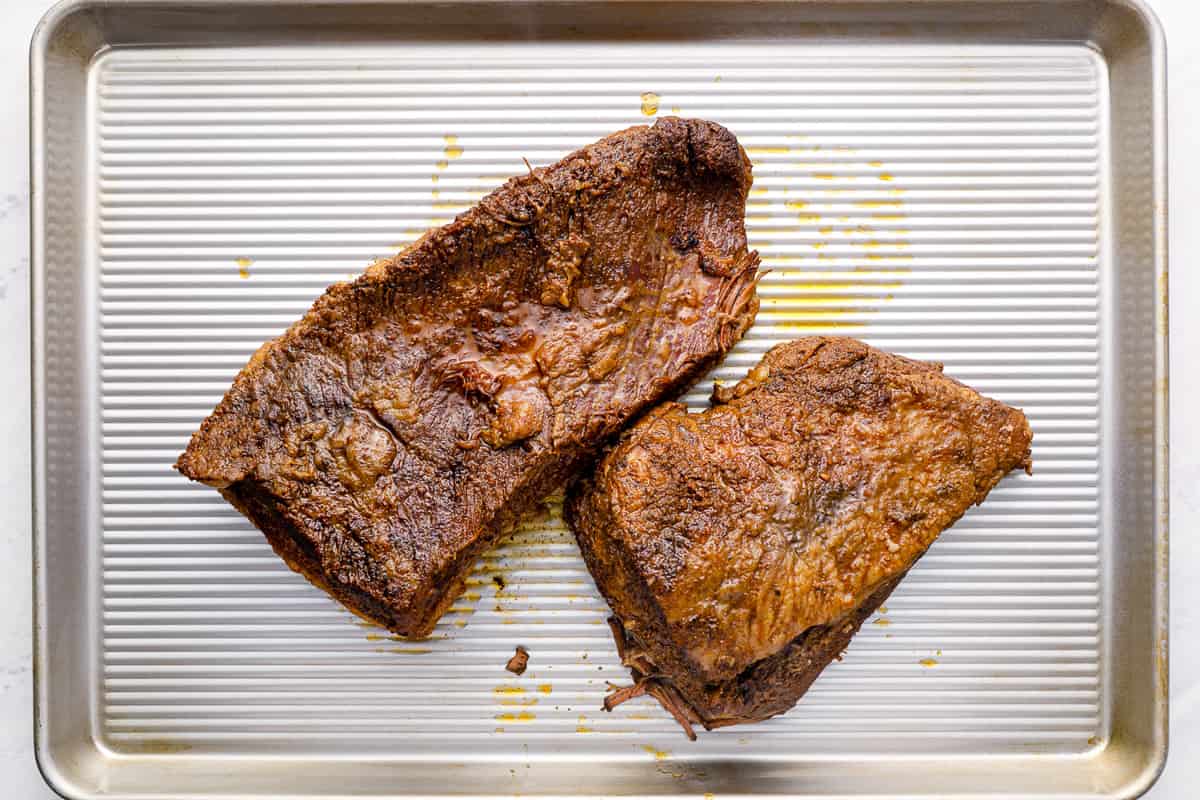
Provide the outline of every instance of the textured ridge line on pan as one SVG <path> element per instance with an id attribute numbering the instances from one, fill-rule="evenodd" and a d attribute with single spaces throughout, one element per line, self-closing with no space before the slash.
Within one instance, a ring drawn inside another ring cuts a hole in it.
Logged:
<path id="1" fill-rule="evenodd" d="M 830 60 L 729 48 L 730 64 L 655 61 L 598 75 L 588 64 L 505 57 L 467 71 L 385 53 L 355 65 L 334 56 L 246 60 L 245 54 L 114 52 L 101 65 L 97 114 L 101 430 L 103 722 L 109 740 L 122 746 L 168 741 L 220 751 L 275 741 L 335 754 L 339 746 L 310 725 L 315 718 L 358 748 L 374 741 L 466 742 L 480 754 L 518 752 L 524 740 L 566 751 L 639 758 L 644 743 L 679 744 L 672 722 L 650 702 L 636 701 L 606 716 L 597 709 L 606 681 L 624 682 L 603 618 L 608 614 L 559 519 L 529 526 L 479 565 L 467 592 L 427 642 L 398 642 L 347 613 L 278 563 L 262 537 L 207 489 L 188 486 L 167 468 L 252 349 L 302 314 L 316 294 L 466 207 L 530 161 L 543 164 L 620 126 L 642 122 L 641 92 L 658 93 L 658 114 L 712 117 L 733 127 L 757 164 L 746 227 L 766 266 L 759 323 L 712 378 L 736 381 L 775 340 L 813 333 L 851 334 L 918 358 L 941 359 L 950 373 L 1029 412 L 1036 434 L 1036 478 L 1012 477 L 946 535 L 793 713 L 756 727 L 719 731 L 693 747 L 695 752 L 770 755 L 766 741 L 787 738 L 811 751 L 874 752 L 899 729 L 914 752 L 1079 751 L 1099 729 L 1098 421 L 1099 83 L 1091 55 L 1040 47 L 1004 58 L 977 54 Z M 519 641 L 531 649 L 530 671 L 518 679 L 501 668 Z M 694 408 L 705 404 L 707 380 L 684 398 Z"/>

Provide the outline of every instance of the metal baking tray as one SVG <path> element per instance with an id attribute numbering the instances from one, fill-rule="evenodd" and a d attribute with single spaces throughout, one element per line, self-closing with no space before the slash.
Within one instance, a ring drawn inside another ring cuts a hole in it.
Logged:
<path id="1" fill-rule="evenodd" d="M 33 306 L 37 757 L 50 784 L 68 798 L 491 796 L 1133 797 L 1152 783 L 1166 755 L 1166 304 L 1164 43 L 1152 14 L 1135 2 L 680 2 L 660 3 L 66 2 L 46 16 L 32 44 Z M 807 333 L 847 334 L 913 357 L 944 361 L 948 373 L 1026 411 L 1035 431 L 1034 476 L 1011 476 L 942 539 L 793 712 L 760 725 L 719 729 L 690 744 L 651 700 L 600 712 L 606 681 L 624 682 L 598 596 L 554 503 L 478 564 L 471 586 L 426 642 L 400 642 L 360 622 L 275 559 L 263 538 L 211 490 L 185 482 L 170 464 L 253 349 L 298 316 L 320 291 L 452 216 L 508 177 L 622 127 L 667 114 L 713 118 L 736 132 L 756 163 L 747 228 L 768 269 L 758 322 L 721 368 L 686 398 L 700 405 L 714 377 L 736 380 L 772 343 Z M 518 643 L 531 651 L 529 671 L 519 679 L 502 668 Z"/>

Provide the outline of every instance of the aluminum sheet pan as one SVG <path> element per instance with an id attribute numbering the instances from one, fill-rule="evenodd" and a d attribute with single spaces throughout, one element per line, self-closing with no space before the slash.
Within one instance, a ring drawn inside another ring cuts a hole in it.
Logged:
<path id="1" fill-rule="evenodd" d="M 1125 3 L 938 3 L 552 6 L 72 3 L 52 13 L 34 40 L 35 324 L 39 762 L 57 790 L 78 797 L 682 794 L 1131 796 L 1149 784 L 1165 756 L 1165 283 L 1161 39 L 1147 14 Z M 715 380 L 736 381 L 772 344 L 805 334 L 851 335 L 907 356 L 944 362 L 947 373 L 1027 412 L 1035 433 L 1034 476 L 1012 475 L 942 538 L 791 714 L 687 739 L 648 697 L 600 712 L 606 681 L 625 683 L 598 595 L 552 497 L 545 510 L 478 563 L 467 590 L 425 642 L 400 641 L 362 622 L 286 568 L 252 526 L 209 489 L 186 482 L 170 465 L 252 351 L 304 312 L 321 290 L 450 219 L 529 163 L 543 165 L 614 130 L 667 114 L 715 119 L 736 133 L 755 163 L 746 228 L 766 267 L 757 322 L 723 365 L 685 397 L 700 408 Z M 518 679 L 502 668 L 518 643 L 531 651 L 529 670 Z"/>

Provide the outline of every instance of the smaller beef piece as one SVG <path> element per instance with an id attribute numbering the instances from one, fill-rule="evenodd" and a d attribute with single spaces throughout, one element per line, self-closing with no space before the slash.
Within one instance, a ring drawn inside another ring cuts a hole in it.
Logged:
<path id="1" fill-rule="evenodd" d="M 1015 468 L 1031 469 L 1031 431 L 1023 414 L 943 375 L 941 366 L 884 353 L 854 339 L 811 337 L 774 347 L 742 382 L 714 391 L 713 407 L 694 415 L 678 402 L 661 404 L 626 432 L 588 477 L 570 486 L 565 511 L 593 577 L 615 613 L 611 623 L 622 662 L 633 670 L 634 684 L 610 694 L 605 709 L 640 694 L 653 694 L 690 734 L 693 722 L 711 728 L 765 719 L 790 709 L 939 535 Z"/>

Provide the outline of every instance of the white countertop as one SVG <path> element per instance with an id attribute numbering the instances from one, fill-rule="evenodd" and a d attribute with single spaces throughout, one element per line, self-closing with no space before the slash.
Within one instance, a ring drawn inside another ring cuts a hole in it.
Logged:
<path id="1" fill-rule="evenodd" d="M 57 797 L 44 784 L 35 766 L 32 748 L 31 603 L 29 405 L 29 333 L 28 48 L 32 30 L 52 0 L 7 0 L 0 16 L 0 94 L 5 124 L 0 125 L 0 252 L 9 254 L 0 264 L 0 374 L 9 375 L 9 388 L 0 397 L 0 441 L 13 443 L 10 455 L 0 466 L 0 606 L 5 610 L 0 622 L 0 795 L 16 800 Z M 1200 54 L 1186 39 L 1200 22 L 1200 6 L 1193 0 L 1150 0 L 1165 28 L 1168 41 L 1170 141 L 1170 206 L 1175 224 L 1170 228 L 1172 317 L 1171 322 L 1171 442 L 1171 752 L 1164 775 L 1146 797 L 1156 800 L 1181 800 L 1198 796 L 1200 779 L 1200 642 L 1195 607 L 1200 599 L 1200 583 L 1190 572 L 1200 565 L 1200 540 L 1192 535 L 1200 526 L 1200 423 L 1186 411 L 1192 398 L 1200 397 L 1200 371 L 1191 363 L 1200 344 L 1200 315 L 1191 311 L 1188 301 L 1200 300 L 1200 272 L 1191 266 L 1191 258 L 1200 251 L 1200 226 L 1192 222 L 1200 213 L 1200 150 L 1189 145 L 1200 131 Z"/>

